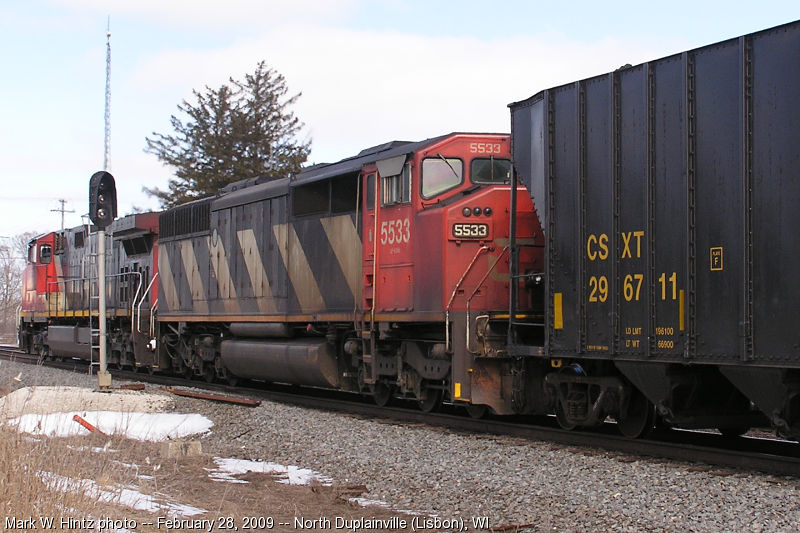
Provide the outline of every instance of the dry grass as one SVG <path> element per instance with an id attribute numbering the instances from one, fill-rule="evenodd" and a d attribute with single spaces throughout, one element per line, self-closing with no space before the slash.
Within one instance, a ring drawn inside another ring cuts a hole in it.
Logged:
<path id="1" fill-rule="evenodd" d="M 363 517 L 388 519 L 393 516 L 410 517 L 377 507 L 363 508 L 348 502 L 348 498 L 364 492 L 368 487 L 329 487 L 314 483 L 309 486 L 291 486 L 278 483 L 271 475 L 251 473 L 237 476 L 247 484 L 236 484 L 214 481 L 209 478 L 209 470 L 217 469 L 213 457 L 206 455 L 176 459 L 161 459 L 160 444 L 136 441 L 120 437 L 86 433 L 76 437 L 49 437 L 24 434 L 13 428 L 0 426 L 0 530 L 28 531 L 24 520 L 33 519 L 38 530 L 46 529 L 40 520 L 53 519 L 53 530 L 86 530 L 97 527 L 100 519 L 118 520 L 118 524 L 136 532 L 165 531 L 165 526 L 157 520 L 178 516 L 169 505 L 190 505 L 206 512 L 187 518 L 211 520 L 216 531 L 224 524 L 234 524 L 240 528 L 253 518 L 270 519 L 271 531 L 295 531 L 294 517 L 356 520 Z M 126 490 L 141 495 L 141 499 L 163 506 L 155 510 L 134 509 L 123 494 Z M 10 388 L 0 386 L 0 395 Z M 185 531 L 182 527 L 170 531 Z"/>
<path id="2" fill-rule="evenodd" d="M 94 480 L 98 487 L 111 486 L 118 483 L 130 483 L 136 476 L 125 475 L 112 458 L 113 454 L 92 452 L 91 447 L 101 447 L 112 444 L 97 437 L 58 439 L 22 434 L 12 428 L 2 427 L 0 431 L 0 513 L 3 529 L 9 529 L 5 519 L 23 520 L 33 518 L 39 526 L 39 519 L 53 517 L 57 526 L 62 518 L 79 520 L 89 517 L 124 517 L 123 512 L 111 503 L 99 501 L 91 490 L 79 490 L 81 480 Z"/>

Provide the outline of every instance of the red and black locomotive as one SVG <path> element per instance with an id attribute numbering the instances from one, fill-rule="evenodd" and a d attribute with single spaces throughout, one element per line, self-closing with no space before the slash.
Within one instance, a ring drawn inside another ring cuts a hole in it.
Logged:
<path id="1" fill-rule="evenodd" d="M 109 268 L 112 364 L 232 381 L 244 378 L 366 392 L 383 404 L 393 397 L 410 398 L 429 410 L 445 400 L 472 405 L 475 397 L 498 413 L 513 413 L 509 362 L 505 357 L 481 358 L 480 338 L 466 324 L 475 322 L 483 335 L 490 335 L 489 315 L 508 314 L 510 286 L 510 139 L 508 135 L 455 133 L 419 142 L 393 142 L 368 149 L 339 163 L 313 166 L 290 178 L 249 180 L 230 185 L 215 197 L 198 200 L 160 213 L 125 217 L 114 223 Z M 81 228 L 43 235 L 31 242 L 29 277 L 20 330 L 22 345 L 46 355 L 92 357 L 92 290 L 98 281 L 88 272 L 94 235 Z M 516 261 L 528 272 L 541 272 L 543 239 L 529 194 L 520 186 L 512 196 L 519 212 L 517 241 L 529 244 Z"/>

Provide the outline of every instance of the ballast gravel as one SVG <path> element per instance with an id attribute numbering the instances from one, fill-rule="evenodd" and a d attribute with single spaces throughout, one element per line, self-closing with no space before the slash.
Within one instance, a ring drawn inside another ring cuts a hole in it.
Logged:
<path id="1" fill-rule="evenodd" d="M 794 532 L 800 527 L 800 479 L 750 473 L 686 463 L 643 458 L 512 438 L 461 434 L 426 426 L 405 427 L 398 424 L 268 402 L 252 408 L 177 397 L 174 402 L 176 412 L 200 413 L 215 421 L 211 432 L 201 438 L 205 452 L 228 457 L 276 462 L 313 469 L 332 478 L 337 485 L 366 484 L 366 499 L 383 501 L 393 509 L 435 514 L 443 520 L 463 518 L 471 531 L 473 518 L 488 517 L 490 526 L 527 525 L 526 531 L 557 531 Z M 39 385 L 96 386 L 96 377 L 4 361 L 0 363 L 0 388 L 6 393 L 23 386 Z M 157 392 L 159 388 L 148 385 L 148 392 Z M 364 517 L 369 517 L 369 507 L 363 508 Z M 20 381 L 13 380 L 21 372 Z"/>

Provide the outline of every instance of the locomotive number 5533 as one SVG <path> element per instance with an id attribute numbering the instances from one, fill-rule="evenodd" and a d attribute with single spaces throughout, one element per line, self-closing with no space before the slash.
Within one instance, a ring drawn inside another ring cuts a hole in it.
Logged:
<path id="1" fill-rule="evenodd" d="M 452 228 L 452 233 L 453 237 L 461 239 L 482 239 L 487 238 L 489 233 L 488 228 L 488 224 L 482 223 L 455 223 Z"/>

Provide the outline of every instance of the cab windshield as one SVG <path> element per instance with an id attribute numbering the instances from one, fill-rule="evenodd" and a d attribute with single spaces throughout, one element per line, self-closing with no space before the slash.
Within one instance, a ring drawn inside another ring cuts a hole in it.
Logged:
<path id="1" fill-rule="evenodd" d="M 455 158 L 446 158 L 439 155 L 436 157 L 423 159 L 422 163 L 421 192 L 423 198 L 429 199 L 457 186 L 463 182 L 463 160 Z"/>
<path id="2" fill-rule="evenodd" d="M 492 158 L 477 158 L 472 160 L 470 166 L 470 178 L 472 183 L 480 184 L 501 183 L 506 183 L 510 182 L 511 165 L 511 160 L 491 157 Z"/>

